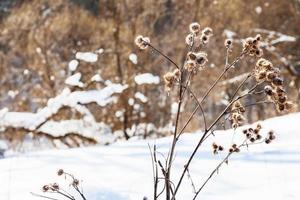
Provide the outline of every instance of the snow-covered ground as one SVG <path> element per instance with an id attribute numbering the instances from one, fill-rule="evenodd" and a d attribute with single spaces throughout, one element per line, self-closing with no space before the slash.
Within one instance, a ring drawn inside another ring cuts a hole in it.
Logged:
<path id="1" fill-rule="evenodd" d="M 56 171 L 61 168 L 73 174 L 82 180 L 84 192 L 89 200 L 141 200 L 145 196 L 152 198 L 152 171 L 148 145 L 158 144 L 158 152 L 166 153 L 171 139 L 166 137 L 161 139 L 144 141 L 133 140 L 126 142 L 121 142 L 108 146 L 102 146 L 63 150 L 55 150 L 39 152 L 34 152 L 18 155 L 13 155 L 0 160 L 0 200 L 32 200 L 40 198 L 32 196 L 29 192 L 42 193 L 41 189 L 42 185 L 64 179 L 56 176 Z M 300 200 L 300 112 L 271 119 L 262 122 L 263 130 L 274 129 L 277 139 L 269 145 L 261 144 L 243 150 L 231 158 L 228 165 L 224 165 L 218 173 L 201 193 L 198 199 L 213 200 L 244 200 L 261 199 L 284 200 Z M 215 165 L 219 162 L 224 154 L 212 155 L 211 147 L 212 141 L 225 145 L 232 141 L 232 130 L 215 132 L 216 137 L 211 140 L 207 141 L 191 165 L 190 171 L 196 187 L 200 185 Z M 173 178 L 175 184 L 184 164 L 200 137 L 202 133 L 186 134 L 180 140 L 174 163 Z M 192 190 L 189 179 L 185 178 L 177 199 L 192 199 Z M 239 129 L 234 136 L 233 141 L 239 140 L 242 134 Z"/>

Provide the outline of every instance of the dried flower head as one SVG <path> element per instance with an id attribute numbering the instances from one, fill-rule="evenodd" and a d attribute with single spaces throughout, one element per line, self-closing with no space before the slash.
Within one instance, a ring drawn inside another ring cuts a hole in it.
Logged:
<path id="1" fill-rule="evenodd" d="M 184 68 L 190 72 L 195 71 L 197 69 L 197 65 L 195 61 L 189 60 L 185 63 Z"/>
<path id="2" fill-rule="evenodd" d="M 49 191 L 49 185 L 45 185 L 42 187 L 42 191 L 45 192 Z"/>
<path id="3" fill-rule="evenodd" d="M 150 39 L 147 37 L 143 37 L 142 35 L 138 35 L 140 36 L 137 36 L 135 40 L 135 44 L 141 49 L 143 50 L 147 48 L 148 47 L 150 43 Z"/>
<path id="4" fill-rule="evenodd" d="M 57 183 L 53 183 L 51 186 L 51 190 L 55 191 L 59 190 L 59 185 Z"/>
<path id="5" fill-rule="evenodd" d="M 217 154 L 219 151 L 223 151 L 224 149 L 225 148 L 220 145 L 218 145 L 214 142 L 212 145 L 213 150 L 213 154 Z"/>
<path id="6" fill-rule="evenodd" d="M 276 69 L 271 62 L 263 58 L 262 58 L 257 61 L 254 71 L 254 75 L 257 81 L 264 81 L 268 84 L 264 87 L 264 92 L 268 97 L 276 106 L 277 110 L 281 112 L 281 111 L 288 110 L 289 106 L 286 106 L 287 98 L 286 93 L 283 87 L 283 79 L 280 75 L 280 71 L 277 67 Z"/>
<path id="7" fill-rule="evenodd" d="M 195 59 L 197 58 L 195 53 L 193 52 L 188 52 L 187 55 L 187 59 L 193 61 L 197 60 Z"/>
<path id="8" fill-rule="evenodd" d="M 177 69 L 174 69 L 173 73 L 176 79 L 178 79 L 180 75 L 180 70 L 176 68 Z"/>
<path id="9" fill-rule="evenodd" d="M 224 43 L 225 47 L 228 49 L 230 49 L 232 47 L 232 43 L 233 45 L 232 39 L 226 39 Z"/>
<path id="10" fill-rule="evenodd" d="M 165 84 L 166 89 L 169 91 L 170 91 L 173 86 L 176 80 L 177 81 L 178 81 L 180 76 L 180 70 L 176 69 L 175 69 L 171 72 L 167 72 L 163 77 Z"/>
<path id="11" fill-rule="evenodd" d="M 58 176 L 60 176 L 64 174 L 64 170 L 63 169 L 59 169 L 57 173 Z"/>
<path id="12" fill-rule="evenodd" d="M 190 33 L 190 34 L 187 35 L 185 39 L 186 44 L 189 46 L 193 46 L 194 40 L 194 35 Z"/>
<path id="13" fill-rule="evenodd" d="M 267 144 L 271 143 L 271 140 L 267 138 L 265 140 L 266 145 Z"/>
<path id="14" fill-rule="evenodd" d="M 189 27 L 191 33 L 198 34 L 200 31 L 200 24 L 196 22 L 194 22 L 190 24 Z"/>
<path id="15" fill-rule="evenodd" d="M 246 38 L 243 42 L 243 51 L 247 53 L 248 55 L 252 56 L 261 57 L 263 54 L 263 52 L 261 48 L 260 47 L 261 36 L 259 35 L 258 34 L 255 38 L 251 37 Z"/>
<path id="16" fill-rule="evenodd" d="M 238 126 L 242 125 L 243 121 L 245 121 L 245 119 L 243 115 L 244 111 L 245 113 L 245 108 L 243 106 L 240 101 L 237 101 L 233 103 L 231 110 L 231 114 L 230 119 L 232 124 L 232 128 L 236 129 Z"/>
<path id="17" fill-rule="evenodd" d="M 208 61 L 207 56 L 208 55 L 204 52 L 198 52 L 196 55 L 196 63 L 201 67 L 203 67 L 206 63 Z"/>
<path id="18" fill-rule="evenodd" d="M 241 152 L 240 151 L 240 150 L 237 144 L 232 144 L 231 148 L 229 150 L 230 153 L 236 152 L 237 153 Z"/>
<path id="19" fill-rule="evenodd" d="M 207 36 L 208 37 L 209 37 L 213 35 L 213 31 L 210 27 L 206 27 L 202 30 L 202 34 Z"/>
<path id="20" fill-rule="evenodd" d="M 201 37 L 201 41 L 203 44 L 207 44 L 209 41 L 209 36 L 208 36 L 204 34 L 202 34 Z"/>
<path id="21" fill-rule="evenodd" d="M 78 179 L 74 179 L 72 183 L 73 186 L 75 187 L 79 185 L 79 180 Z"/>

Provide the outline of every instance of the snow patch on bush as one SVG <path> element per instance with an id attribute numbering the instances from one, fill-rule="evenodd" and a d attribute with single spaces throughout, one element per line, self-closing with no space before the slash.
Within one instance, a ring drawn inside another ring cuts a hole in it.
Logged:
<path id="1" fill-rule="evenodd" d="M 77 52 L 75 56 L 76 58 L 77 59 L 82 60 L 86 62 L 96 62 L 98 59 L 98 55 L 94 53 L 90 52 Z"/>
<path id="2" fill-rule="evenodd" d="M 135 82 L 139 85 L 146 84 L 159 84 L 160 80 L 158 76 L 154 76 L 153 74 L 149 73 L 143 73 L 145 74 L 140 74 L 134 77 L 136 78 L 134 78 Z"/>

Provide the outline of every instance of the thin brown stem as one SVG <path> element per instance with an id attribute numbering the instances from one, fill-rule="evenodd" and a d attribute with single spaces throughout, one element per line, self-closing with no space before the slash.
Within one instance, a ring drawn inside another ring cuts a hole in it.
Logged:
<path id="1" fill-rule="evenodd" d="M 222 160 L 210 174 L 208 177 L 197 191 L 195 194 L 194 198 L 192 199 L 195 200 L 198 195 L 204 187 L 206 185 L 216 172 L 218 172 L 221 166 L 228 161 L 229 157 L 235 152 L 229 152 L 226 157 Z M 246 145 L 247 138 L 246 141 L 245 139 L 241 145 L 240 144 L 238 148 L 240 148 Z"/>
<path id="2" fill-rule="evenodd" d="M 196 187 L 192 179 L 191 175 L 189 171 L 189 169 L 187 169 L 187 175 L 190 181 L 191 181 L 191 185 L 193 189 L 193 192 L 196 193 Z"/>
<path id="3" fill-rule="evenodd" d="M 204 110 L 200 102 L 193 91 L 192 91 L 190 87 L 188 85 L 187 87 L 185 86 L 190 93 L 193 97 L 195 100 L 197 104 L 197 106 L 199 106 L 201 111 L 203 120 L 204 122 L 205 130 L 207 130 L 207 124 Z M 180 131 L 177 137 L 177 141 L 178 140 L 180 136 L 183 132 Z"/>
<path id="4" fill-rule="evenodd" d="M 241 98 L 242 98 L 252 92 L 256 88 L 258 84 L 255 85 L 255 86 L 248 91 L 249 92 L 245 94 L 238 97 L 234 100 L 231 101 L 226 107 L 219 115 L 215 120 L 207 129 L 202 136 L 194 150 L 189 158 L 189 159 L 183 170 L 182 174 L 176 187 L 172 199 L 175 199 L 175 196 L 182 182 L 184 176 L 190 164 L 199 148 L 203 142 L 206 138 L 206 136 L 209 132 L 217 123 L 228 109 L 232 106 L 233 103 Z M 245 83 L 247 81 L 243 81 L 237 88 L 236 90 L 238 91 Z M 248 76 L 245 78 L 248 79 Z M 237 92 L 234 93 L 237 94 Z"/>
<path id="5" fill-rule="evenodd" d="M 171 198 L 170 195 L 170 185 L 169 183 L 171 171 L 171 167 L 174 153 L 175 149 L 177 133 L 179 123 L 180 113 L 182 102 L 183 94 L 182 96 L 183 90 L 183 85 L 182 87 L 183 77 L 183 73 L 181 73 L 180 76 L 180 81 L 179 79 L 180 84 L 178 98 L 179 98 L 178 103 L 178 107 L 176 117 L 174 134 L 173 135 L 173 139 L 170 154 L 167 167 L 166 176 L 166 193 L 167 199 L 165 200 L 169 200 Z"/>
<path id="6" fill-rule="evenodd" d="M 239 61 L 240 61 L 243 56 L 244 56 L 245 52 L 242 52 L 239 57 L 236 58 L 231 64 L 226 67 L 225 68 L 224 70 L 214 82 L 212 85 L 206 92 L 202 98 L 200 102 L 200 105 L 203 103 L 203 102 L 207 97 L 213 89 L 225 74 L 227 71 Z M 179 136 L 180 135 L 184 132 L 185 129 L 188 125 L 200 107 L 199 105 L 197 105 L 182 128 L 179 132 Z"/>
<path id="7" fill-rule="evenodd" d="M 180 70 L 180 67 L 168 56 L 159 50 L 149 43 L 146 44 L 148 45 L 155 51 L 161 55 L 171 63 L 178 69 Z"/>
<path id="8" fill-rule="evenodd" d="M 46 196 L 38 194 L 32 193 L 32 192 L 30 193 L 34 196 L 43 198 L 53 200 L 58 200 L 58 199 Z"/>

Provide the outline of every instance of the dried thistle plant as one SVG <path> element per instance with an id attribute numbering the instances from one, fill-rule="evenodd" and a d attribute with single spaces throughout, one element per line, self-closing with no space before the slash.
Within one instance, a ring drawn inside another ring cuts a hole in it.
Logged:
<path id="1" fill-rule="evenodd" d="M 167 92 L 177 92 L 178 96 L 177 113 L 174 124 L 173 138 L 165 164 L 164 166 L 157 156 L 157 151 L 155 145 L 153 152 L 150 147 L 152 157 L 154 182 L 154 199 L 158 199 L 164 193 L 166 200 L 175 200 L 177 194 L 185 174 L 189 177 L 192 182 L 195 200 L 204 187 L 224 163 L 228 163 L 229 158 L 232 154 L 241 152 L 242 148 L 257 144 L 264 143 L 268 144 L 275 139 L 275 135 L 273 131 L 269 131 L 265 137 L 261 132 L 262 126 L 259 124 L 253 128 L 245 129 L 240 133 L 246 135 L 242 143 L 232 143 L 228 150 L 227 154 L 211 173 L 200 187 L 196 188 L 191 178 L 189 167 L 196 154 L 204 142 L 213 135 L 215 126 L 224 118 L 231 121 L 232 127 L 235 130 L 246 121 L 244 114 L 247 108 L 257 104 L 246 105 L 242 102 L 244 98 L 250 96 L 265 94 L 264 101 L 257 103 L 273 103 L 276 107 L 278 111 L 290 110 L 293 104 L 288 100 L 283 85 L 283 80 L 279 69 L 274 67 L 272 63 L 264 58 L 260 58 L 264 55 L 261 46 L 262 35 L 247 38 L 242 41 L 241 50 L 240 54 L 230 63 L 229 58 L 233 48 L 233 44 L 232 40 L 228 39 L 223 42 L 226 50 L 226 59 L 224 69 L 206 92 L 198 99 L 191 87 L 193 77 L 201 73 L 201 70 L 210 70 L 204 67 L 209 62 L 207 53 L 205 51 L 206 44 L 208 43 L 213 35 L 213 30 L 208 27 L 202 29 L 199 23 L 195 22 L 190 24 L 189 31 L 184 41 L 188 47 L 188 51 L 184 62 L 181 66 L 176 63 L 168 56 L 163 53 L 153 45 L 148 37 L 138 36 L 135 41 L 136 45 L 144 51 L 148 47 L 163 57 L 175 67 L 163 76 Z M 249 57 L 257 59 L 256 64 L 252 69 L 250 67 L 248 73 L 244 80 L 242 80 L 231 97 L 227 105 L 211 124 L 207 124 L 206 115 L 204 111 L 204 101 L 211 93 L 228 71 L 234 71 L 234 66 L 243 59 L 247 59 Z M 202 117 L 205 128 L 196 146 L 191 152 L 190 156 L 185 164 L 178 182 L 174 184 L 171 174 L 177 142 L 199 109 Z M 197 105 L 196 107 L 187 119 L 181 119 L 182 103 L 185 99 L 185 96 L 192 96 L 186 100 L 192 99 Z M 222 144 L 217 144 L 216 142 L 212 144 L 213 154 L 217 154 L 225 149 Z M 158 182 L 159 177 L 158 168 L 162 172 L 164 182 L 163 189 L 159 193 Z M 249 82 L 254 83 L 251 87 L 247 86 Z M 241 91 L 241 88 L 250 87 L 245 90 Z M 261 90 L 262 86 L 265 89 Z M 180 122 L 183 125 L 179 126 Z"/>
<path id="2" fill-rule="evenodd" d="M 56 194 L 59 198 L 59 199 L 64 198 L 62 199 L 76 200 L 77 198 L 57 183 L 51 183 L 43 186 L 42 189 L 43 193 L 52 194 Z M 59 169 L 57 172 L 58 177 L 59 176 L 63 176 L 66 181 L 68 182 L 69 186 L 70 187 L 75 190 L 75 194 L 76 192 L 80 197 L 82 200 L 86 200 L 86 198 L 81 187 L 80 188 L 81 181 L 80 181 L 73 175 L 64 171 L 63 169 Z M 35 196 L 41 197 L 42 198 L 54 200 L 58 200 L 57 198 L 50 196 L 43 195 L 32 193 Z"/>

